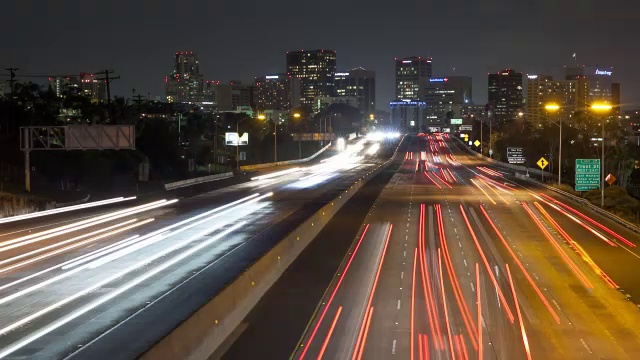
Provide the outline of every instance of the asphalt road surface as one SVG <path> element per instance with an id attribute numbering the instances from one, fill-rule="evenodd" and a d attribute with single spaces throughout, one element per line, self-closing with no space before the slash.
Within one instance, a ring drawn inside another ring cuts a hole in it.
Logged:
<path id="1" fill-rule="evenodd" d="M 378 141 L 364 140 L 349 146 L 346 151 L 325 160 L 276 173 L 267 171 L 257 174 L 260 178 L 187 199 L 131 200 L 108 205 L 8 223 L 0 225 L 0 358 L 48 359 L 70 357 L 98 359 L 135 358 L 186 318 L 302 221 L 385 159 L 380 154 L 392 144 Z"/>
<path id="2" fill-rule="evenodd" d="M 519 182 L 502 169 L 468 155 L 446 136 L 431 135 L 411 143 L 401 167 L 389 182 L 371 210 L 324 294 L 298 344 L 292 349 L 294 358 L 361 359 L 450 359 L 484 358 L 509 359 L 545 358 L 550 359 L 640 359 L 640 313 L 634 300 L 640 298 L 637 270 L 640 265 L 640 253 L 635 245 L 640 243 L 640 236 L 571 202 L 525 182 Z"/>

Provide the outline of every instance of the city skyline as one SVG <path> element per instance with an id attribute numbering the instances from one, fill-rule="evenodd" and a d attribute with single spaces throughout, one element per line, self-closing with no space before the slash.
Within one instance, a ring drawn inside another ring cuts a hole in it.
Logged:
<path id="1" fill-rule="evenodd" d="M 0 46 L 3 67 L 19 67 L 19 74 L 65 74 L 109 68 L 115 70 L 122 78 L 112 84 L 114 94 L 129 96 L 133 87 L 145 95 L 159 96 L 163 94 L 163 78 L 172 69 L 166 55 L 185 50 L 199 52 L 201 71 L 206 78 L 226 81 L 238 79 L 251 84 L 256 76 L 284 72 L 286 51 L 322 48 L 337 50 L 337 69 L 363 68 L 377 72 L 377 109 L 388 110 L 387 104 L 394 99 L 394 57 L 422 55 L 433 57 L 433 76 L 472 76 L 475 103 L 485 103 L 487 99 L 487 73 L 510 67 L 524 74 L 548 74 L 560 79 L 566 66 L 574 65 L 572 54 L 577 53 L 577 64 L 614 67 L 614 80 L 622 83 L 622 103 L 629 105 L 640 99 L 640 75 L 634 70 L 640 54 L 629 46 L 633 36 L 624 30 L 624 23 L 637 6 L 633 3 L 596 10 L 594 1 L 568 1 L 561 4 L 541 3 L 531 10 L 522 5 L 498 1 L 492 4 L 468 5 L 461 10 L 453 4 L 418 4 L 410 6 L 403 19 L 386 19 L 385 12 L 389 8 L 382 2 L 368 3 L 366 10 L 357 4 L 328 3 L 327 8 L 341 11 L 296 12 L 290 2 L 282 1 L 275 4 L 257 4 L 249 11 L 240 11 L 240 5 L 220 1 L 215 5 L 194 1 L 181 8 L 181 15 L 195 25 L 215 13 L 216 28 L 197 25 L 190 31 L 179 31 L 161 24 L 167 21 L 174 23 L 179 21 L 171 6 L 149 10 L 142 4 L 127 4 L 127 12 L 119 17 L 119 27 L 100 30 L 115 15 L 121 1 L 114 1 L 105 5 L 82 4 L 78 6 L 62 5 L 38 12 L 38 0 L 28 3 L 9 4 L 7 25 L 10 29 L 29 19 L 30 28 L 20 32 Z M 335 25 L 325 31 L 306 25 L 318 17 L 327 15 L 335 19 Z M 56 19 L 58 37 L 44 39 L 41 35 L 52 23 Z M 422 26 L 414 22 L 423 11 L 439 14 Z M 258 19 L 270 18 L 270 26 L 260 26 Z M 359 12 L 364 19 L 351 19 L 348 14 Z M 541 28 L 532 26 L 544 18 L 547 26 Z M 78 26 L 59 26 L 66 21 Z"/>

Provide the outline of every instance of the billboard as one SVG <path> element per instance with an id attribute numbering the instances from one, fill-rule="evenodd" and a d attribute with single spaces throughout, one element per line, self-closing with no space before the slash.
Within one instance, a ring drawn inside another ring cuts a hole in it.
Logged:
<path id="1" fill-rule="evenodd" d="M 461 118 L 457 119 L 456 118 L 452 118 L 450 122 L 451 125 L 462 125 L 462 120 Z"/>
<path id="2" fill-rule="evenodd" d="M 240 138 L 237 132 L 228 132 L 226 133 L 225 134 L 225 145 L 230 146 L 244 146 L 248 145 L 248 133 L 244 133 Z"/>

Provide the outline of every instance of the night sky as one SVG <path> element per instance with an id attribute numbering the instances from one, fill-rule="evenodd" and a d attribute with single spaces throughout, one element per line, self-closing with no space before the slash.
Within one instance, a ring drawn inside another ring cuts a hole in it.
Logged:
<path id="1" fill-rule="evenodd" d="M 122 78 L 113 83 L 114 94 L 130 96 L 132 87 L 145 95 L 150 92 L 152 97 L 164 95 L 164 76 L 170 72 L 175 51 L 197 51 L 205 79 L 227 81 L 234 79 L 250 82 L 254 76 L 285 71 L 285 52 L 289 50 L 336 49 L 339 71 L 360 66 L 377 72 L 377 108 L 387 110 L 394 93 L 394 57 L 424 55 L 433 56 L 434 75 L 468 75 L 473 77 L 473 101 L 485 104 L 487 97 L 487 74 L 508 67 L 530 74 L 550 74 L 557 78 L 563 76 L 563 66 L 573 64 L 572 53 L 577 53 L 578 64 L 613 66 L 615 80 L 622 83 L 622 103 L 640 107 L 640 58 L 640 2 L 635 0 L 445 0 L 431 1 L 333 0 L 315 1 L 293 0 L 256 1 L 246 0 L 94 0 L 9 0 L 2 3 L 3 38 L 0 44 L 0 65 L 2 69 L 12 66 L 31 74 L 72 74 L 112 69 Z"/>

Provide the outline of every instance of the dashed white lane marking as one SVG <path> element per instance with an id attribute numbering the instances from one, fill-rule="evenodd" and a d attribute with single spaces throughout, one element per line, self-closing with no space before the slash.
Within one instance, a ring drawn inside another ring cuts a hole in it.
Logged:
<path id="1" fill-rule="evenodd" d="M 454 228 L 454 232 L 457 233 L 457 228 Z"/>
<path id="2" fill-rule="evenodd" d="M 394 339 L 392 343 L 392 354 L 395 355 L 396 351 L 396 340 Z"/>
<path id="3" fill-rule="evenodd" d="M 404 276 L 404 272 L 401 272 L 401 278 L 402 280 Z"/>
<path id="4" fill-rule="evenodd" d="M 582 338 L 580 339 L 582 344 L 587 350 L 591 355 L 593 353 L 591 349 L 588 346 L 585 341 Z"/>
<path id="5" fill-rule="evenodd" d="M 468 266 L 466 259 L 463 259 L 463 261 L 465 265 L 465 266 L 469 267 Z"/>
<path id="6" fill-rule="evenodd" d="M 408 240 L 408 235 L 405 235 L 405 240 Z"/>
<path id="7" fill-rule="evenodd" d="M 558 309 L 559 310 L 561 311 L 561 309 L 559 305 L 555 300 L 556 299 L 552 299 L 552 301 L 554 304 Z"/>
<path id="8" fill-rule="evenodd" d="M 397 309 L 399 310 L 401 306 L 401 300 L 399 299 L 397 303 Z"/>
<path id="9" fill-rule="evenodd" d="M 403 256 L 406 257 L 406 249 L 403 253 Z"/>
<path id="10" fill-rule="evenodd" d="M 470 283 L 472 290 L 473 291 L 475 292 L 475 288 L 473 283 Z"/>
<path id="11" fill-rule="evenodd" d="M 462 247 L 461 244 L 461 242 L 458 242 L 460 249 Z"/>
<path id="12" fill-rule="evenodd" d="M 409 227 L 409 223 L 407 223 L 407 227 Z"/>

